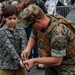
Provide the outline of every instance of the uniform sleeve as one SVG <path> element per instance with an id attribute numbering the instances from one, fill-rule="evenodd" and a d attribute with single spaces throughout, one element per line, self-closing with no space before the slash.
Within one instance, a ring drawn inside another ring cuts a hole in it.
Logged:
<path id="1" fill-rule="evenodd" d="M 15 49 L 6 35 L 4 31 L 0 31 L 0 41 L 2 44 L 4 48 L 5 46 L 5 48 L 13 60 L 14 60 L 18 65 L 21 59 L 17 53 Z"/>
<path id="2" fill-rule="evenodd" d="M 32 29 L 31 34 L 30 36 L 36 40 L 37 42 L 38 38 L 37 33 L 34 29 L 33 31 Z"/>
<path id="3" fill-rule="evenodd" d="M 58 25 L 52 30 L 51 35 L 51 55 L 53 56 L 62 57 L 66 56 L 66 54 L 67 42 L 72 39 L 74 38 L 72 37 L 73 35 L 72 31 L 67 27 L 65 25 L 61 24 L 59 25 Z"/>
<path id="4" fill-rule="evenodd" d="M 26 33 L 24 29 L 23 28 L 20 32 L 21 39 L 22 37 L 21 44 L 22 49 L 23 51 L 26 47 L 27 43 L 27 37 Z"/>

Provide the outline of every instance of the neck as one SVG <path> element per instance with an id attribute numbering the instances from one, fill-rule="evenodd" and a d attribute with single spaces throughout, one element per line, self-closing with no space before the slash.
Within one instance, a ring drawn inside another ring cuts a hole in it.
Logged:
<path id="1" fill-rule="evenodd" d="M 14 31 L 15 27 L 9 26 L 8 28 L 13 31 Z"/>
<path id="2" fill-rule="evenodd" d="M 43 28 L 46 28 L 47 27 L 49 22 L 50 22 L 50 18 L 45 15 L 44 21 L 43 24 L 44 22 L 43 26 L 44 24 Z"/>

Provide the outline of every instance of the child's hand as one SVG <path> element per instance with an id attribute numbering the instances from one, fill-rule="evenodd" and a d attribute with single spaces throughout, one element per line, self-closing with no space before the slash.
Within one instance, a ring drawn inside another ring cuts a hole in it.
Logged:
<path id="1" fill-rule="evenodd" d="M 23 63 L 21 59 L 20 61 L 20 65 L 22 68 L 26 68 L 25 67 Z"/>

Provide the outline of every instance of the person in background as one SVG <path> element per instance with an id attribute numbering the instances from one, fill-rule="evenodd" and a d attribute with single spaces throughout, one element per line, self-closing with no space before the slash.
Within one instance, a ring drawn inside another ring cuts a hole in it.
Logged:
<path id="1" fill-rule="evenodd" d="M 45 6 L 45 1 L 41 0 L 36 0 L 33 2 L 43 10 L 46 15 L 47 11 L 47 10 Z"/>
<path id="2" fill-rule="evenodd" d="M 75 0 L 71 0 L 71 3 L 74 7 L 75 9 Z"/>
<path id="3" fill-rule="evenodd" d="M 56 6 L 58 2 L 58 0 L 46 0 L 45 4 L 46 10 L 47 8 L 47 13 L 50 14 L 55 14 Z"/>
<path id="4" fill-rule="evenodd" d="M 6 0 L 2 0 L 0 1 L 3 6 L 6 6 Z"/>
<path id="5" fill-rule="evenodd" d="M 3 6 L 0 2 L 0 26 L 1 28 L 2 20 L 2 6 Z"/>
<path id="6" fill-rule="evenodd" d="M 27 44 L 26 49 L 22 52 L 21 56 L 27 61 L 23 62 L 23 64 L 27 64 L 30 70 L 34 65 L 35 63 L 39 63 L 44 64 L 46 65 L 45 70 L 45 75 L 75 75 L 75 64 L 74 66 L 75 62 L 75 28 L 64 19 L 58 16 L 46 14 L 44 14 L 43 10 L 41 8 L 34 4 L 30 4 L 27 8 L 26 7 L 20 15 L 20 17 L 22 17 L 25 21 L 26 24 L 24 24 L 33 28 L 33 32 L 32 30 L 31 35 Z M 29 59 L 30 60 L 26 60 L 29 56 L 30 53 L 32 49 L 35 45 L 38 42 L 39 47 L 39 51 L 42 55 L 42 57 Z"/>
<path id="7" fill-rule="evenodd" d="M 22 69 L 21 65 L 23 59 L 21 58 L 21 54 L 24 49 L 26 48 L 27 40 L 25 31 L 21 26 L 20 28 L 17 24 L 18 16 L 18 10 L 15 6 L 11 5 L 7 5 L 4 9 L 3 7 L 2 13 L 4 17 L 6 22 L 3 26 L 4 27 L 0 28 L 0 75 L 25 75 L 25 72 L 24 67 L 25 67 L 22 63 L 23 68 Z"/>
<path id="8" fill-rule="evenodd" d="M 2 14 L 2 11 L 3 9 L 6 5 L 6 0 L 1 0 L 0 3 L 0 28 L 3 27 L 4 23 L 5 25 L 5 20 Z"/>

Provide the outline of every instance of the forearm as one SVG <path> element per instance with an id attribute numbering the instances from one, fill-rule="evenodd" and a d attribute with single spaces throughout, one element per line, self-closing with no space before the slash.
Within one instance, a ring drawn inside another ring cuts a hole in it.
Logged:
<path id="1" fill-rule="evenodd" d="M 23 28 L 22 32 L 20 31 L 22 35 L 21 36 L 22 38 L 21 43 L 22 49 L 23 51 L 26 47 L 27 43 L 27 36 L 25 30 Z"/>
<path id="2" fill-rule="evenodd" d="M 52 57 L 43 57 L 41 58 L 35 58 L 33 59 L 35 63 L 39 63 L 51 66 L 56 66 L 60 65 L 63 59 L 64 58 Z"/>
<path id="3" fill-rule="evenodd" d="M 4 48 L 8 53 L 14 61 L 15 61 L 18 65 L 21 59 L 17 53 L 15 49 L 8 38 L 7 38 L 6 34 L 5 37 L 2 37 L 4 35 L 0 35 L 0 39 L 1 38 L 0 41 Z"/>
<path id="4" fill-rule="evenodd" d="M 31 49 L 35 46 L 36 42 L 32 37 L 30 37 L 26 48 L 28 48 L 28 50 L 33 50 Z"/>

